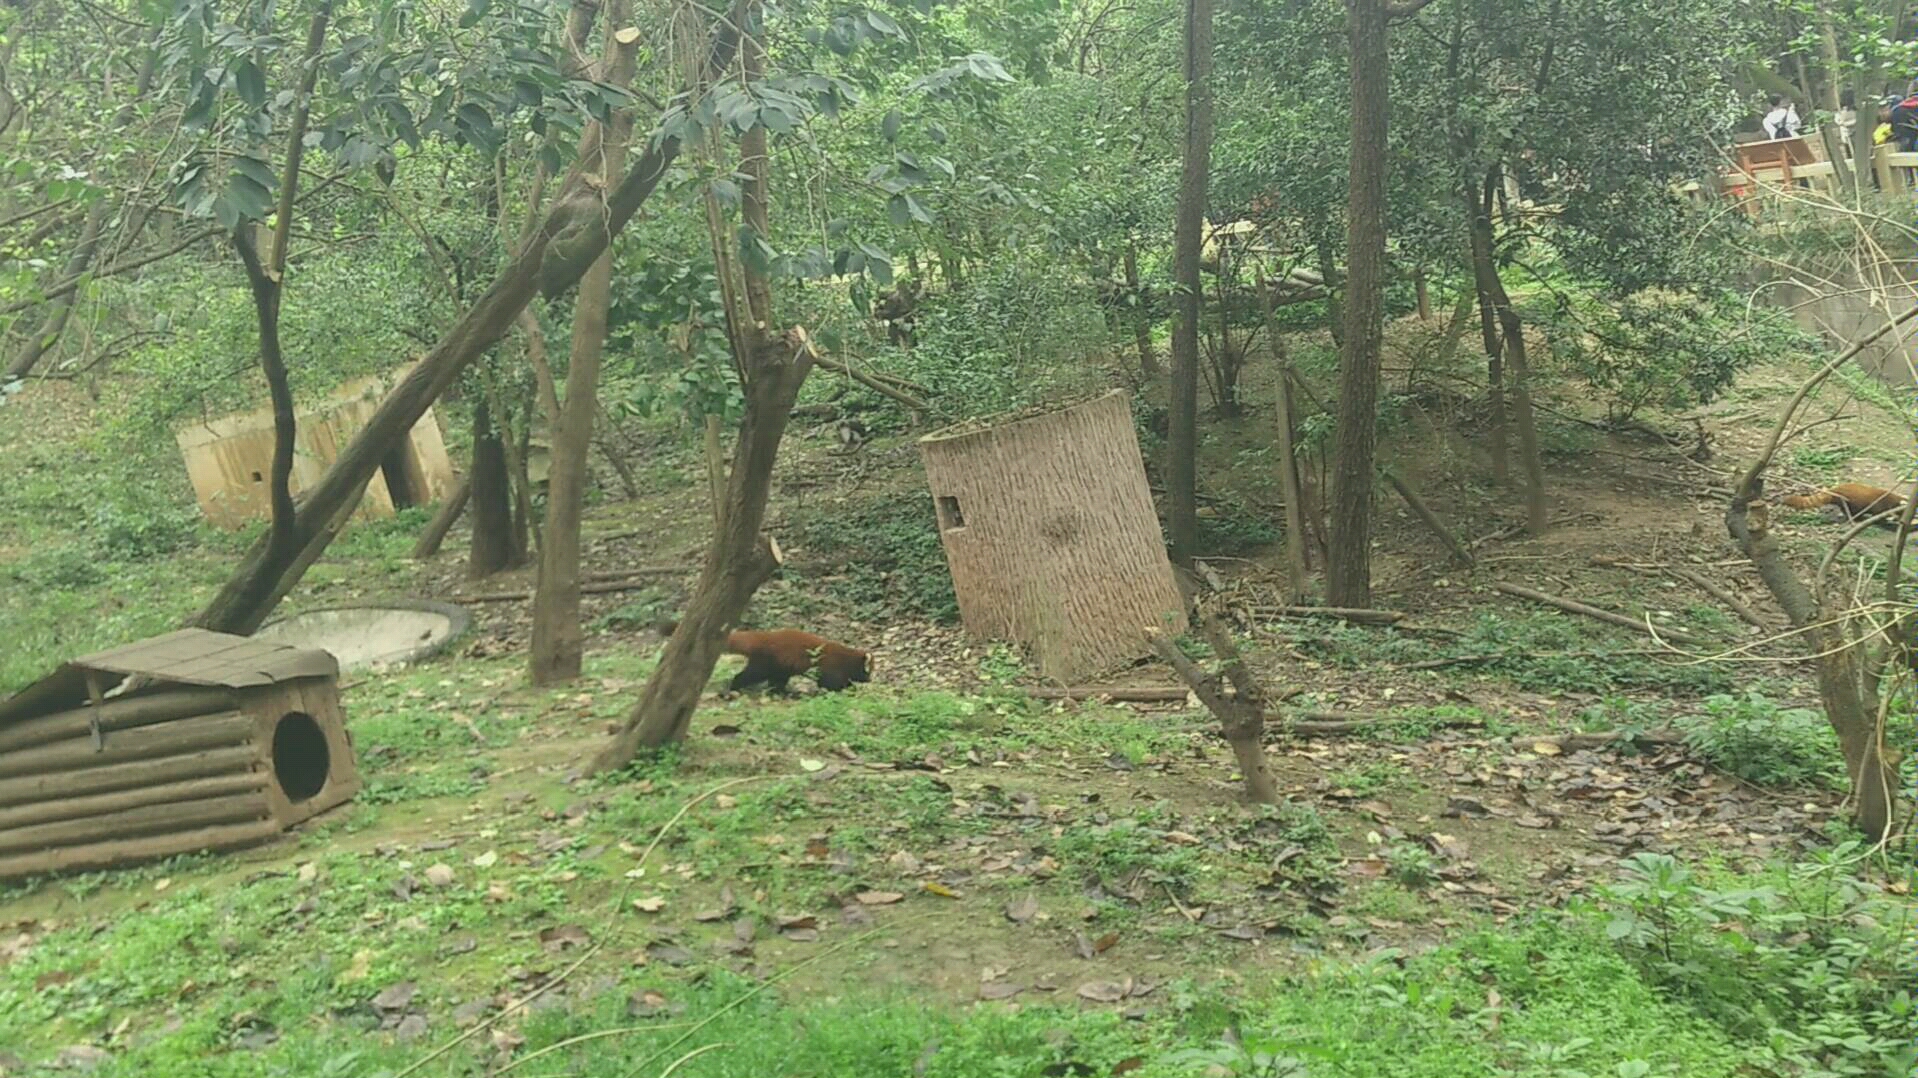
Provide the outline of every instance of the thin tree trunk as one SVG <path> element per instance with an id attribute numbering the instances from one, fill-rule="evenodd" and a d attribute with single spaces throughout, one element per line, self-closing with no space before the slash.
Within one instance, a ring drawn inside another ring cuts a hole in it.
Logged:
<path id="1" fill-rule="evenodd" d="M 1277 432 L 1279 456 L 1278 464 L 1286 516 L 1285 554 L 1288 574 L 1287 603 L 1296 604 L 1303 600 L 1308 583 L 1306 550 L 1308 541 L 1303 500 L 1294 439 L 1295 431 L 1290 384 L 1292 369 L 1289 353 L 1279 331 L 1273 298 L 1261 269 L 1255 277 L 1255 283 L 1262 300 L 1265 329 L 1279 379 Z"/>
<path id="2" fill-rule="evenodd" d="M 1487 358 L 1488 396 L 1492 473 L 1495 484 L 1502 486 L 1509 484 L 1509 459 L 1505 387 L 1503 375 L 1503 347 L 1495 305 L 1497 268 L 1494 260 L 1489 203 L 1491 183 L 1487 180 L 1485 201 L 1468 185 L 1465 195 L 1468 223 L 1469 256 L 1474 278 L 1483 347 Z"/>
<path id="3" fill-rule="evenodd" d="M 524 545 L 515 521 L 512 503 L 512 485 L 506 451 L 501 432 L 495 427 L 489 404 L 481 400 L 474 403 L 472 415 L 472 458 L 469 483 L 469 511 L 471 522 L 467 574 L 470 579 L 481 579 L 518 565 Z"/>
<path id="4" fill-rule="evenodd" d="M 1328 603 L 1335 606 L 1370 607 L 1370 549 L 1376 431 L 1376 406 L 1382 345 L 1387 151 L 1390 69 L 1388 7 L 1384 0 L 1346 0 L 1350 44 L 1351 134 L 1347 219 L 1347 268 L 1343 301 L 1344 320 L 1332 490 L 1330 551 L 1326 577 Z"/>
<path id="5" fill-rule="evenodd" d="M 1472 256 L 1475 284 L 1480 294 L 1482 311 L 1488 309 L 1496 316 L 1502 353 L 1511 366 L 1511 417 L 1517 429 L 1521 465 L 1526 475 L 1527 532 L 1540 535 L 1548 525 L 1542 465 L 1529 386 L 1529 367 L 1522 323 L 1510 300 L 1493 260 L 1494 240 L 1489 202 L 1473 202 L 1469 228 L 1472 238 Z M 1503 449 L 1495 445 L 1495 453 Z"/>
<path id="6" fill-rule="evenodd" d="M 67 292 L 48 301 L 45 315 L 16 351 L 0 381 L 26 378 L 47 354 L 57 346 L 64 333 L 77 297 L 76 290 Z M 109 207 L 103 200 L 94 204 L 85 217 L 80 236 L 61 272 L 61 281 L 84 275 L 93 262 Z"/>
<path id="7" fill-rule="evenodd" d="M 1343 310 L 1342 294 L 1344 282 L 1337 265 L 1330 239 L 1322 237 L 1315 242 L 1315 252 L 1318 268 L 1325 293 L 1325 315 L 1327 331 L 1335 347 L 1341 347 L 1344 339 Z"/>
<path id="8" fill-rule="evenodd" d="M 304 547 L 332 541 L 322 522 L 331 520 L 342 504 L 357 500 L 385 457 L 456 378 L 499 339 L 537 293 L 563 291 L 583 273 L 653 193 L 682 148 L 678 136 L 665 135 L 652 142 L 606 201 L 580 192 L 580 183 L 569 184 L 531 237 L 494 282 L 379 405 L 374 414 L 304 497 L 297 528 Z M 264 540 L 255 543 L 227 583 L 191 623 L 220 631 L 251 634 L 304 570 L 300 554 L 290 557 L 271 549 Z M 738 10 L 717 21 L 705 72 L 709 76 L 728 67 L 738 40 Z"/>
<path id="9" fill-rule="evenodd" d="M 1142 376 L 1148 382 L 1156 382 L 1161 374 L 1161 368 L 1153 348 L 1150 312 L 1140 289 L 1136 244 L 1128 240 L 1123 256 L 1125 280 L 1134 305 L 1132 319 Z"/>
<path id="10" fill-rule="evenodd" d="M 597 390 L 609 315 L 613 254 L 610 247 L 587 269 L 576 296 L 566 394 L 552 441 L 545 527 L 531 633 L 530 672 L 533 685 L 552 685 L 577 678 L 583 658 L 579 556 L 581 520 L 594 423 L 598 410 Z M 634 76 L 640 33 L 626 24 L 631 16 L 628 0 L 614 0 L 607 12 L 608 41 L 600 75 L 604 83 L 625 86 Z M 598 152 L 585 166 L 602 187 L 621 171 L 632 124 L 631 112 L 617 109 L 597 137 L 588 135 Z"/>
<path id="11" fill-rule="evenodd" d="M 1854 802 L 1854 822 L 1871 841 L 1880 841 L 1890 832 L 1897 807 L 1898 776 L 1896 762 L 1887 754 L 1879 719 L 1879 702 L 1868 671 L 1865 642 L 1849 636 L 1844 609 L 1822 606 L 1796 574 L 1769 531 L 1765 506 L 1753 503 L 1760 492 L 1757 484 L 1747 481 L 1733 500 L 1726 517 L 1728 530 L 1794 626 L 1805 634 L 1805 643 L 1812 655 L 1823 709 L 1839 741 L 1846 764 Z"/>
<path id="12" fill-rule="evenodd" d="M 311 17 L 302 64 L 303 72 L 294 101 L 271 245 L 263 262 L 256 245 L 256 224 L 242 219 L 233 230 L 233 243 L 243 265 L 256 312 L 260 368 L 268 386 L 274 422 L 275 441 L 269 476 L 271 522 L 266 541 L 268 550 L 280 557 L 297 557 L 302 544 L 297 522 L 297 509 L 290 490 L 297 432 L 297 414 L 278 330 L 294 204 L 305 147 L 304 137 L 332 6 L 330 0 L 323 0 Z"/>
<path id="13" fill-rule="evenodd" d="M 1208 183 L 1212 117 L 1211 73 L 1213 26 L 1213 0 L 1186 0 L 1184 37 L 1185 127 L 1182 171 L 1175 218 L 1174 261 L 1175 306 L 1172 339 L 1170 406 L 1166 480 L 1169 498 L 1169 526 L 1172 563 L 1189 569 L 1197 552 L 1196 458 L 1199 367 L 1199 324 L 1204 302 L 1200 267 Z"/>

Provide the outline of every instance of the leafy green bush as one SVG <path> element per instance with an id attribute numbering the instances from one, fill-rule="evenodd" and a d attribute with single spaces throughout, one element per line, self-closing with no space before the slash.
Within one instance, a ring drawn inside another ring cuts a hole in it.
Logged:
<path id="1" fill-rule="evenodd" d="M 1693 751 L 1720 769 L 1761 785 L 1800 786 L 1824 785 L 1843 790 L 1846 780 L 1841 752 L 1827 720 L 1818 712 L 1801 708 L 1785 708 L 1755 690 L 1742 696 L 1714 695 L 1704 700 L 1705 713 L 1680 717 L 1674 722 Z"/>
<path id="2" fill-rule="evenodd" d="M 835 566 L 815 579 L 829 584 L 833 595 L 850 603 L 862 617 L 881 621 L 905 612 L 948 623 L 957 619 L 957 605 L 937 528 L 931 494 L 923 491 L 898 492 L 867 500 L 807 508 L 793 512 L 786 521 L 793 529 L 793 542 L 812 556 Z"/>
<path id="3" fill-rule="evenodd" d="M 1667 855 L 1641 852 L 1626 861 L 1624 879 L 1598 891 L 1597 908 L 1607 918 L 1606 933 L 1653 981 L 1746 1044 L 1746 1073 L 1851 1076 L 1910 1074 L 1918 1061 L 1911 985 L 1918 982 L 1918 962 L 1906 938 L 1910 917 L 1895 897 L 1853 874 L 1852 864 L 1867 854 L 1857 842 L 1841 843 L 1809 863 L 1776 865 L 1750 877 L 1705 878 Z"/>
<path id="4" fill-rule="evenodd" d="M 1601 394 L 1613 419 L 1624 420 L 1648 406 L 1674 411 L 1711 401 L 1738 373 L 1754 363 L 1807 347 L 1807 339 L 1782 313 L 1750 312 L 1740 298 L 1724 292 L 1703 295 L 1659 289 L 1647 289 L 1614 300 L 1593 290 L 1557 291 L 1545 321 L 1554 357 Z"/>

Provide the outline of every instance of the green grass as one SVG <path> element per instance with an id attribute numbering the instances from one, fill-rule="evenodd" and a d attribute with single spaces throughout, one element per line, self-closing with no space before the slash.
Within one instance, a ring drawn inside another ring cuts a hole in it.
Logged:
<path id="1" fill-rule="evenodd" d="M 1820 1046 L 1806 1037 L 1839 1015 L 1781 1015 L 1769 1031 L 1705 1006 L 1693 990 L 1672 990 L 1632 945 L 1612 938 L 1606 909 L 1545 916 L 1473 933 L 1419 956 L 1386 951 L 1362 961 L 1333 961 L 1241 984 L 1174 981 L 1139 999 L 1140 1020 L 1124 1021 L 1116 1007 L 1081 1003 L 1068 985 L 1055 995 L 1026 991 L 1017 1010 L 990 1004 L 974 1009 L 849 982 L 793 992 L 725 972 L 625 966 L 598 988 L 509 1022 L 521 1057 L 579 1036 L 625 1029 L 550 1052 L 524 1074 L 656 1074 L 696 1049 L 675 1074 L 729 1078 L 774 1074 L 892 1078 L 905 1073 L 944 1076 L 1135 1073 L 1150 1076 L 1294 1074 L 1450 1078 L 1461 1074 L 1706 1076 L 1796 1072 Z M 314 885 L 278 875 L 231 887 L 189 889 L 157 899 L 146 915 L 56 932 L 0 973 L 0 1041 L 35 1058 L 119 1027 L 102 1075 L 190 1074 L 234 1078 L 288 1074 L 373 1076 L 409 1063 L 456 1030 L 448 1014 L 521 961 L 550 971 L 563 963 L 511 931 L 479 957 L 446 957 L 436 946 L 449 929 L 488 932 L 552 912 L 534 893 L 506 904 L 489 902 L 479 878 L 413 904 L 366 938 L 367 910 L 395 904 L 387 890 L 402 869 L 335 857 L 320 864 L 318 912 L 288 916 Z M 379 1029 L 372 998 L 401 980 L 419 985 L 410 1008 L 428 1017 L 429 1035 L 410 1045 Z M 1831 1075 L 1891 1074 L 1901 1051 L 1878 1020 L 1853 1055 L 1827 1056 Z M 464 1075 L 496 1052 L 484 1036 L 424 1069 L 426 1075 Z M 1860 1004 L 1879 1005 L 1897 993 L 1888 961 L 1846 971 L 1866 979 Z M 635 1021 L 628 1005 L 647 992 L 661 1013 Z M 883 956 L 884 928 L 871 938 L 845 937 Z"/>
<path id="2" fill-rule="evenodd" d="M 1723 665 L 1662 663 L 1632 652 L 1644 650 L 1644 639 L 1581 620 L 1540 612 L 1483 612 L 1458 638 L 1446 639 L 1343 624 L 1284 623 L 1278 630 L 1300 653 L 1344 669 L 1405 664 L 1461 656 L 1474 660 L 1443 672 L 1447 678 L 1477 681 L 1493 676 L 1526 691 L 1556 694 L 1570 692 L 1612 694 L 1638 690 L 1691 698 L 1729 690 L 1731 677 Z M 1731 622 L 1714 612 L 1712 617 L 1679 622 L 1678 627 L 1696 631 L 1735 628 Z"/>

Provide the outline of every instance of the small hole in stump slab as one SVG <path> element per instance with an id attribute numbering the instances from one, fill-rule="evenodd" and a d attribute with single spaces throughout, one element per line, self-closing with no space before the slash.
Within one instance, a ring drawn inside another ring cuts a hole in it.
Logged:
<path id="1" fill-rule="evenodd" d="M 274 730 L 272 750 L 274 774 L 289 801 L 296 804 L 315 797 L 324 787 L 330 771 L 330 752 L 324 732 L 310 715 L 291 711 L 280 719 Z"/>

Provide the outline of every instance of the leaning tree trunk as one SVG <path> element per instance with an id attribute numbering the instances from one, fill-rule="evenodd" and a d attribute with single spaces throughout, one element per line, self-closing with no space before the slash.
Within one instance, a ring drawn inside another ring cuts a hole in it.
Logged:
<path id="1" fill-rule="evenodd" d="M 1306 549 L 1308 544 L 1302 488 L 1299 475 L 1295 438 L 1296 431 L 1291 389 L 1292 363 L 1286 344 L 1280 333 L 1272 294 L 1261 269 L 1256 278 L 1256 285 L 1261 298 L 1264 327 L 1279 379 L 1277 422 L 1280 478 L 1286 516 L 1285 552 L 1288 578 L 1287 602 L 1295 605 L 1302 602 L 1308 586 Z"/>
<path id="2" fill-rule="evenodd" d="M 1331 536 L 1326 575 L 1328 604 L 1360 608 L 1370 607 L 1370 548 L 1378 383 L 1382 349 L 1388 111 L 1389 107 L 1389 10 L 1385 0 L 1346 0 L 1350 44 L 1351 138 L 1347 217 L 1348 245 L 1331 513 Z"/>
<path id="3" fill-rule="evenodd" d="M 724 648 L 727 635 L 756 591 L 779 566 L 769 544 L 761 533 L 777 451 L 794 402 L 815 358 L 810 344 L 799 331 L 760 339 L 744 389 L 746 402 L 720 524 L 693 595 L 668 643 L 658 666 L 613 742 L 596 757 L 595 766 L 602 770 L 623 767 L 643 749 L 667 745 L 684 738 L 699 699 Z"/>
<path id="4" fill-rule="evenodd" d="M 51 298 L 40 324 L 15 353 L 0 381 L 26 377 L 59 342 L 70 319 L 78 291 L 76 287 Z M 86 214 L 78 242 L 61 270 L 59 282 L 79 281 L 92 267 L 111 208 L 110 201 L 103 197 Z M 109 120 L 107 130 L 120 133 L 132 123 L 139 105 L 149 95 L 160 61 L 160 39 L 158 30 L 137 75 L 131 97 L 120 105 Z"/>
<path id="5" fill-rule="evenodd" d="M 613 258 L 610 247 L 597 258 L 581 280 L 575 304 L 566 393 L 553 434 L 545 526 L 531 627 L 530 676 L 534 685 L 550 685 L 572 680 L 581 673 L 584 639 L 581 623 L 580 529 L 594 422 L 598 409 L 597 389 L 608 324 Z M 608 40 L 601 81 L 621 87 L 633 80 L 640 34 L 626 24 L 630 16 L 628 0 L 615 0 L 607 13 Z M 617 109 L 597 138 L 597 152 L 589 159 L 591 172 L 602 185 L 620 172 L 632 126 L 630 112 Z"/>
<path id="6" fill-rule="evenodd" d="M 1754 471 L 1748 474 L 1726 515 L 1728 531 L 1754 566 L 1767 587 L 1810 648 L 1823 709 L 1840 743 L 1854 800 L 1854 823 L 1873 841 L 1882 840 L 1892 829 L 1898 786 L 1897 764 L 1888 756 L 1878 720 L 1879 702 L 1874 679 L 1870 676 L 1867 642 L 1850 637 L 1846 612 L 1842 604 L 1821 604 L 1793 571 L 1769 531 L 1766 507 L 1755 501 L 1763 491 Z"/>
<path id="7" fill-rule="evenodd" d="M 620 731 L 594 761 L 601 771 L 625 766 L 642 749 L 660 747 L 684 739 L 700 696 L 724 647 L 725 639 L 759 586 L 776 570 L 779 561 L 762 529 L 778 449 L 795 400 L 816 358 L 811 342 L 801 328 L 775 335 L 770 279 L 750 267 L 736 275 L 729 254 L 736 240 L 713 219 L 709 227 L 745 402 L 733 465 L 701 577 L 658 665 Z M 769 148 L 766 128 L 758 125 L 741 135 L 739 171 L 745 176 L 741 206 L 745 230 L 762 239 L 771 235 L 769 219 Z M 740 82 L 750 87 L 763 73 L 764 45 L 755 35 L 741 41 Z M 756 0 L 747 0 L 735 13 L 742 24 L 757 26 Z"/>
<path id="8" fill-rule="evenodd" d="M 1488 353 L 1488 372 L 1493 391 L 1494 477 L 1503 479 L 1505 403 L 1499 361 L 1500 354 L 1509 361 L 1511 376 L 1510 418 L 1517 430 L 1521 463 L 1526 475 L 1527 532 L 1541 534 L 1548 524 L 1542 464 L 1530 391 L 1529 367 L 1522 323 L 1500 278 L 1494 256 L 1495 243 L 1490 194 L 1495 188 L 1496 170 L 1487 178 L 1482 199 L 1471 187 L 1466 191 L 1472 267 L 1482 318 L 1496 318 L 1498 328 L 1484 327 Z"/>
<path id="9" fill-rule="evenodd" d="M 382 401 L 370 419 L 304 497 L 296 525 L 302 548 L 289 558 L 262 539 L 254 544 L 225 586 L 191 622 L 197 626 L 243 635 L 252 634 L 313 560 L 308 548 L 324 548 L 334 534 L 325 526 L 343 506 L 356 501 L 389 452 L 403 440 L 434 401 L 509 328 L 537 293 L 559 294 L 576 282 L 655 190 L 682 147 L 677 134 L 654 139 L 607 199 L 597 197 L 576 180 L 568 182 L 538 227 L 489 288 Z M 732 15 L 716 21 L 706 75 L 727 69 L 737 45 L 740 20 Z"/>
<path id="10" fill-rule="evenodd" d="M 15 353 L 0 381 L 25 378 L 58 343 L 65 332 L 78 292 L 76 288 L 50 300 L 43 318 Z M 104 200 L 95 204 L 86 215 L 78 242 L 62 270 L 60 280 L 73 280 L 86 273 L 92 263 L 97 250 L 108 207 Z"/>
<path id="11" fill-rule="evenodd" d="M 1186 0 L 1184 45 L 1185 123 L 1182 172 L 1176 207 L 1173 269 L 1175 296 L 1171 351 L 1170 416 L 1165 480 L 1169 499 L 1169 529 L 1173 564 L 1189 570 L 1197 550 L 1196 462 L 1199 373 L 1199 323 L 1204 303 L 1201 260 L 1209 168 L 1212 117 L 1211 72 L 1213 28 L 1213 0 Z"/>

